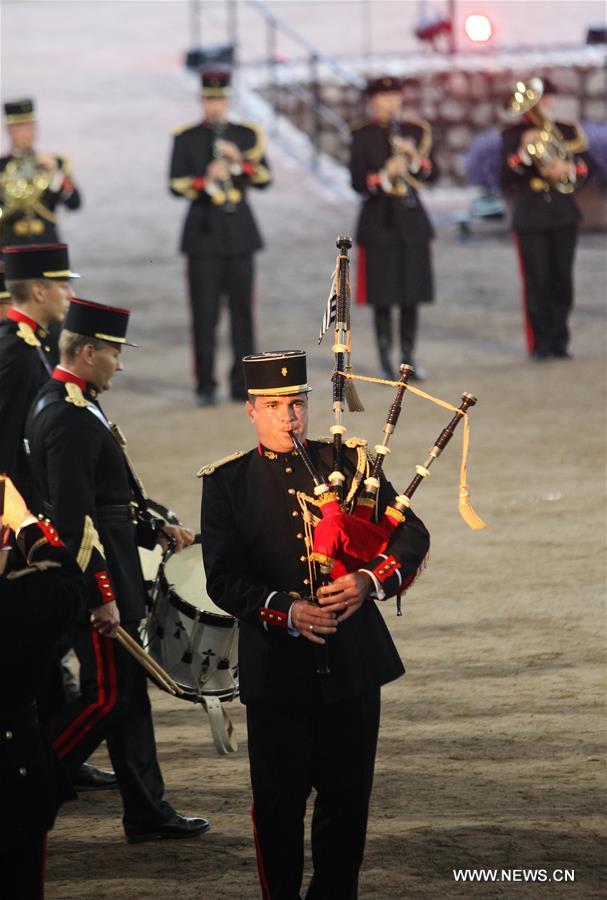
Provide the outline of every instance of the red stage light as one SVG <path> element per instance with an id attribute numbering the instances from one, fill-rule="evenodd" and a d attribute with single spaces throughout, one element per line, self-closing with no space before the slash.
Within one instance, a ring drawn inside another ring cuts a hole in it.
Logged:
<path id="1" fill-rule="evenodd" d="M 493 28 L 491 22 L 488 17 L 482 14 L 471 14 L 466 17 L 464 25 L 464 29 L 467 36 L 472 42 L 488 42 L 491 38 L 493 34 Z"/>

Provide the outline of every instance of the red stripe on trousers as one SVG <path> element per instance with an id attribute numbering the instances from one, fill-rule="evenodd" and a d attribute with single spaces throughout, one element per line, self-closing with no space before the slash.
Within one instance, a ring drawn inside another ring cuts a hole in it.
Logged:
<path id="1" fill-rule="evenodd" d="M 100 719 L 107 715 L 116 703 L 116 674 L 112 638 L 102 638 L 91 625 L 91 634 L 94 647 L 97 673 L 97 696 L 64 730 L 53 742 L 53 746 L 58 755 L 62 759 L 75 747 Z M 104 662 L 107 666 L 108 671 L 106 674 Z"/>
<path id="2" fill-rule="evenodd" d="M 252 819 L 256 853 L 258 872 L 263 900 L 271 900 L 271 894 L 266 874 L 260 842 L 254 816 L 254 803 L 251 806 L 251 819 Z"/>
<path id="3" fill-rule="evenodd" d="M 528 308 L 528 298 L 527 283 L 521 244 L 520 235 L 518 232 L 513 232 L 513 238 L 517 255 L 522 287 L 522 303 L 524 319 L 525 337 L 527 348 L 529 353 L 533 352 L 535 345 L 535 341 Z"/>
<path id="4" fill-rule="evenodd" d="M 356 268 L 356 303 L 359 305 L 366 305 L 368 301 L 367 286 L 367 275 L 366 250 L 365 246 L 357 245 Z"/>

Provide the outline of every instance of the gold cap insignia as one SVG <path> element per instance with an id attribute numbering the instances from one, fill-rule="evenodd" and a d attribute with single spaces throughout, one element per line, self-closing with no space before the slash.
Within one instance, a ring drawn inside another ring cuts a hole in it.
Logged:
<path id="1" fill-rule="evenodd" d="M 288 370 L 287 367 L 282 367 L 281 372 L 281 373 L 284 378 L 288 374 Z"/>

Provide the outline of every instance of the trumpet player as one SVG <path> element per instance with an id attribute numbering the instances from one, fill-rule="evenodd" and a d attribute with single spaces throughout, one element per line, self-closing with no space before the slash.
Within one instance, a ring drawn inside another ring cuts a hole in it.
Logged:
<path id="1" fill-rule="evenodd" d="M 420 185 L 434 181 L 438 176 L 438 170 L 431 153 L 432 139 L 429 123 L 415 116 L 402 117 L 402 81 L 393 77 L 384 77 L 368 81 L 366 92 L 371 115 L 370 121 L 353 133 L 350 165 L 352 186 L 363 198 L 356 233 L 358 247 L 357 302 L 372 305 L 380 365 L 384 377 L 395 378 L 391 356 L 392 342 L 392 306 L 400 310 L 400 361 L 415 367 L 413 378 L 422 379 L 426 374 L 414 363 L 419 303 L 432 302 L 434 295 L 431 244 L 434 231 L 419 195 Z"/>
<path id="2" fill-rule="evenodd" d="M 203 71 L 202 76 L 202 102 L 204 118 L 202 123 L 176 130 L 170 167 L 170 190 L 176 196 L 188 199 L 190 203 L 183 231 L 180 250 L 186 255 L 192 322 L 197 404 L 206 408 L 214 404 L 217 383 L 215 379 L 215 336 L 222 298 L 226 296 L 229 306 L 233 358 L 229 378 L 231 399 L 243 401 L 247 398 L 240 358 L 253 352 L 254 338 L 252 300 L 254 276 L 253 254 L 262 247 L 262 239 L 246 197 L 248 188 L 265 188 L 271 183 L 271 176 L 265 156 L 265 137 L 257 126 L 229 121 L 230 73 Z"/>
<path id="3" fill-rule="evenodd" d="M 60 240 L 57 227 L 57 208 L 62 205 L 73 212 L 81 207 L 81 195 L 73 179 L 69 160 L 64 156 L 37 152 L 34 147 L 37 135 L 37 127 L 34 103 L 30 98 L 4 103 L 5 125 L 10 145 L 9 154 L 0 158 L 0 245 L 37 244 L 56 243 Z"/>
<path id="4" fill-rule="evenodd" d="M 587 176 L 586 137 L 579 125 L 554 121 L 554 98 L 558 90 L 548 79 L 531 78 L 528 82 L 518 81 L 505 106 L 506 117 L 516 121 L 502 133 L 502 184 L 504 193 L 513 199 L 512 227 L 521 270 L 526 343 L 529 354 L 535 360 L 570 357 L 569 346 L 570 336 L 568 322 L 574 299 L 573 270 L 580 212 L 575 199 L 575 190 Z"/>

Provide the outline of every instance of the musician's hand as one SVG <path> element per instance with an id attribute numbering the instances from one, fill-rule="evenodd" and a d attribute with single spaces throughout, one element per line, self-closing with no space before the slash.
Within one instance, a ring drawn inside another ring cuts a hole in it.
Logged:
<path id="1" fill-rule="evenodd" d="M 170 539 L 175 542 L 175 552 L 179 552 L 186 547 L 192 545 L 195 535 L 192 529 L 177 525 L 167 524 L 162 525 L 162 530 L 158 532 L 157 543 L 161 545 L 164 552 L 168 549 Z"/>
<path id="2" fill-rule="evenodd" d="M 322 645 L 326 640 L 318 635 L 330 635 L 337 631 L 336 617 L 338 610 L 332 607 L 322 607 L 314 603 L 303 601 L 295 601 L 291 607 L 291 625 L 304 637 L 311 642 Z"/>
<path id="3" fill-rule="evenodd" d="M 222 139 L 218 139 L 216 143 L 217 151 L 221 156 L 231 162 L 240 163 L 242 159 L 242 155 L 240 150 L 237 145 L 230 141 Z"/>
<path id="4" fill-rule="evenodd" d="M 101 634 L 105 636 L 114 638 L 116 635 L 116 631 L 120 623 L 120 614 L 115 600 L 95 608 L 91 611 L 90 618 L 91 623 L 96 630 Z"/>
<path id="5" fill-rule="evenodd" d="M 4 511 L 2 517 L 2 523 L 8 526 L 15 534 L 26 524 L 37 521 L 29 510 L 22 496 L 14 485 L 11 479 L 7 476 L 3 476 L 5 484 L 5 488 Z"/>
<path id="6" fill-rule="evenodd" d="M 374 587 L 372 580 L 368 575 L 362 572 L 353 572 L 338 578 L 330 584 L 319 588 L 317 595 L 319 603 L 325 608 L 340 610 L 337 619 L 338 624 L 346 620 L 360 608 Z"/>
<path id="7" fill-rule="evenodd" d="M 575 168 L 570 161 L 558 158 L 556 158 L 548 166 L 538 166 L 538 171 L 543 177 L 552 182 L 557 182 L 567 177 L 571 179 L 574 178 Z"/>
<path id="8" fill-rule="evenodd" d="M 57 162 L 56 158 L 52 155 L 47 153 L 36 153 L 36 161 L 39 166 L 47 170 L 52 173 L 57 167 Z"/>
<path id="9" fill-rule="evenodd" d="M 390 156 L 385 164 L 385 170 L 389 178 L 393 181 L 398 178 L 403 176 L 407 170 L 406 159 L 402 156 Z"/>
<path id="10" fill-rule="evenodd" d="M 217 182 L 221 182 L 226 181 L 230 177 L 228 163 L 223 159 L 217 159 L 211 161 L 207 167 L 206 172 L 206 176 L 210 181 Z"/>

